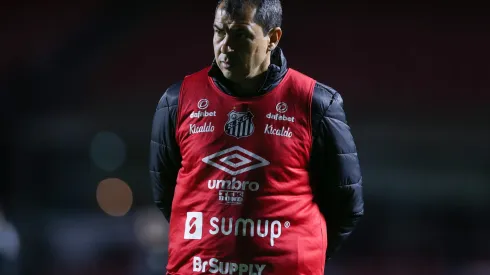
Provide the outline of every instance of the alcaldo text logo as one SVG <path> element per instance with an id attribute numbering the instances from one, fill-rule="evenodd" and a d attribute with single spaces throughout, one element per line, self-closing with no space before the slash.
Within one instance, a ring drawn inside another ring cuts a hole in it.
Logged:
<path id="1" fill-rule="evenodd" d="M 293 134 L 289 127 L 285 128 L 287 127 L 282 126 L 282 128 L 276 128 L 272 125 L 266 124 L 264 131 L 264 134 L 280 136 L 284 137 L 291 138 Z"/>
<path id="2" fill-rule="evenodd" d="M 250 275 L 262 275 L 264 270 L 266 266 L 265 264 L 246 264 L 234 262 L 223 262 L 216 258 L 212 258 L 208 260 L 204 260 L 199 256 L 195 256 L 193 259 L 193 272 L 209 273 L 218 274 L 227 274 Z"/>
<path id="3" fill-rule="evenodd" d="M 207 122 L 201 125 L 195 124 L 190 124 L 189 127 L 189 132 L 191 135 L 194 134 L 210 132 L 214 132 L 214 126 L 211 122 L 207 123 Z"/>
<path id="4" fill-rule="evenodd" d="M 190 118 L 195 118 L 208 117 L 212 116 L 212 117 L 216 116 L 216 111 L 211 111 L 209 112 L 205 109 L 207 109 L 209 105 L 209 101 L 206 99 L 202 99 L 198 101 L 197 105 L 200 110 L 196 112 L 194 111 L 190 114 Z"/>
<path id="5" fill-rule="evenodd" d="M 254 117 L 251 111 L 239 112 L 233 110 L 228 113 L 228 119 L 224 126 L 224 132 L 228 135 L 237 138 L 237 139 L 250 136 L 254 131 L 255 127 L 252 119 Z"/>

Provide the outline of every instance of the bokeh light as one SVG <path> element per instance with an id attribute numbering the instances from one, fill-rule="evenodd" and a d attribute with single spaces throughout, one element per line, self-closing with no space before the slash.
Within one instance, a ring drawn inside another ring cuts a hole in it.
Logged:
<path id="1" fill-rule="evenodd" d="M 136 217 L 134 230 L 137 238 L 141 245 L 148 247 L 155 248 L 162 247 L 166 247 L 168 240 L 168 223 L 165 219 L 164 215 L 158 208 L 154 207 L 149 207 L 141 210 L 137 213 Z"/>
<path id="2" fill-rule="evenodd" d="M 96 192 L 96 196 L 99 207 L 107 214 L 113 216 L 124 216 L 131 208 L 133 201 L 133 196 L 132 191 L 128 184 L 120 179 L 116 178 L 109 178 L 100 182 L 97 188 Z"/>
<path id="3" fill-rule="evenodd" d="M 20 248 L 20 237 L 18 232 L 15 226 L 10 222 L 6 220 L 1 208 L 0 210 L 0 260 L 4 258 L 10 261 L 16 261 L 19 254 Z M 2 271 L 1 265 L 1 260 L 0 262 L 0 271 Z"/>
<path id="4" fill-rule="evenodd" d="M 90 150 L 90 154 L 93 161 L 98 167 L 106 171 L 114 171 L 124 163 L 126 156 L 126 146 L 124 142 L 117 134 L 110 132 L 103 131 L 95 135 L 92 141 Z"/>

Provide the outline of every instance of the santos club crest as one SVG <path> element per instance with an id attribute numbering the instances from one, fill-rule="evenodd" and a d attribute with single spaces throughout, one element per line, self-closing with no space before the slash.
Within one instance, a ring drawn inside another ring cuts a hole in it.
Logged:
<path id="1" fill-rule="evenodd" d="M 254 116 L 250 111 L 242 112 L 238 112 L 234 110 L 228 113 L 228 121 L 225 123 L 224 128 L 225 133 L 238 139 L 239 138 L 251 136 L 254 131 L 254 125 L 252 119 Z"/>

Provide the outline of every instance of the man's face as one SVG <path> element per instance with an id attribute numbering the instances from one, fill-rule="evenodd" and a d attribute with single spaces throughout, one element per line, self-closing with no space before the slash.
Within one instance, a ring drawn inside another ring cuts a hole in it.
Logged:
<path id="1" fill-rule="evenodd" d="M 268 53 L 267 49 L 270 39 L 268 35 L 264 35 L 262 27 L 253 22 L 256 9 L 250 6 L 244 8 L 244 13 L 236 18 L 231 18 L 229 14 L 225 10 L 220 7 L 217 8 L 214 23 L 214 33 L 213 42 L 215 58 L 217 64 L 225 77 L 235 83 L 239 83 L 248 78 L 252 78 L 265 70 L 264 66 L 267 62 Z"/>

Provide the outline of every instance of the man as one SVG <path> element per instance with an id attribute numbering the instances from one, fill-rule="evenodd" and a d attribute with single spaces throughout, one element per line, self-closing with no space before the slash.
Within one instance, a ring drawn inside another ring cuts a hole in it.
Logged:
<path id="1" fill-rule="evenodd" d="M 279 0 L 221 0 L 215 11 L 213 43 L 215 58 L 211 66 L 189 76 L 168 88 L 159 101 L 153 123 L 150 154 L 150 170 L 155 202 L 170 223 L 167 274 L 304 274 L 310 275 L 323 274 L 325 262 L 351 233 L 363 214 L 362 180 L 355 145 L 345 118 L 342 98 L 336 91 L 287 66 L 285 57 L 278 45 L 282 35 L 281 26 L 282 9 Z"/>

